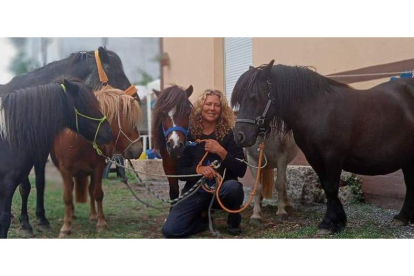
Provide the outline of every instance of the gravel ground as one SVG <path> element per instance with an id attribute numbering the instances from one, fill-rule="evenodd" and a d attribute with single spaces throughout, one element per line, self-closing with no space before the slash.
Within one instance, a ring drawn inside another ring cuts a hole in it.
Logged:
<path id="1" fill-rule="evenodd" d="M 393 218 L 398 212 L 398 210 L 380 208 L 371 204 L 348 204 L 343 206 L 348 220 L 347 229 L 356 229 L 368 222 L 380 231 L 391 235 L 390 238 L 403 239 L 409 239 L 414 238 L 414 225 L 404 226 L 394 226 L 392 223 Z M 316 226 L 319 221 L 322 220 L 326 210 L 326 205 L 317 203 L 305 205 L 294 203 L 294 209 L 297 217 L 292 220 L 299 220 L 304 219 L 303 224 L 305 225 L 309 223 Z M 166 183 L 156 182 L 152 182 L 150 185 L 151 189 L 164 198 L 168 197 Z M 273 199 L 271 200 L 265 200 L 263 203 L 263 207 L 268 209 L 275 210 L 277 205 L 277 201 Z M 251 188 L 245 188 L 245 201 L 250 197 Z M 247 218 L 251 215 L 251 210 L 245 212 L 244 217 Z M 311 222 L 306 219 L 307 213 L 313 217 Z M 270 223 L 270 219 L 268 216 L 267 218 Z"/>

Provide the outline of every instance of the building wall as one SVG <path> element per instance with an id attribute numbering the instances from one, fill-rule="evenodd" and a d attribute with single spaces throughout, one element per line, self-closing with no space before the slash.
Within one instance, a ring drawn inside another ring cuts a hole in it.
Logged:
<path id="1" fill-rule="evenodd" d="M 187 88 L 189 85 L 193 85 L 194 89 L 193 95 L 189 98 L 193 103 L 201 93 L 207 89 L 218 89 L 224 92 L 224 81 L 223 72 L 224 71 L 222 38 L 163 38 L 162 43 L 163 52 L 168 54 L 170 61 L 169 65 L 163 67 L 163 74 L 162 87 L 165 88 L 174 84 Z"/>
<path id="2" fill-rule="evenodd" d="M 275 64 L 297 65 L 306 66 L 314 66 L 319 74 L 325 75 L 352 70 L 360 68 L 400 61 L 414 58 L 414 38 L 253 38 L 253 61 L 255 66 L 267 63 L 272 59 L 275 59 Z M 369 88 L 375 85 L 390 80 L 388 77 L 372 81 L 360 82 L 351 84 L 354 88 L 363 89 Z M 406 68 L 413 71 L 414 68 Z"/>

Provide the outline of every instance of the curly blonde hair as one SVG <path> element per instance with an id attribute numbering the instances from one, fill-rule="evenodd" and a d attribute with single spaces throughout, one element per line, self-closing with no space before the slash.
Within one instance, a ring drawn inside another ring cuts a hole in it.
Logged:
<path id="1" fill-rule="evenodd" d="M 192 112 L 190 116 L 190 130 L 191 134 L 194 139 L 201 139 L 203 134 L 202 121 L 202 116 L 201 111 L 207 97 L 208 96 L 214 95 L 218 96 L 221 104 L 221 112 L 218 121 L 216 130 L 217 140 L 222 140 L 226 134 L 232 131 L 235 125 L 235 117 L 233 112 L 228 103 L 227 99 L 221 91 L 217 90 L 208 89 L 200 95 L 198 99 L 194 105 Z"/>

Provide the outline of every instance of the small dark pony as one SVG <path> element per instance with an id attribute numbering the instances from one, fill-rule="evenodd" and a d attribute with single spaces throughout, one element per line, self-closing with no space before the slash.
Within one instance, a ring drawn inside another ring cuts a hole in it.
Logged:
<path id="1" fill-rule="evenodd" d="M 189 119 L 192 109 L 192 105 L 189 99 L 194 89 L 191 85 L 186 89 L 175 85 L 165 89 L 160 92 L 155 92 L 158 97 L 153 112 L 153 122 L 152 133 L 155 149 L 159 150 L 162 159 L 164 171 L 167 175 L 172 175 L 176 174 L 177 159 L 182 155 L 185 147 L 189 130 Z M 171 200 L 178 198 L 179 192 L 178 178 L 168 178 L 170 189 L 169 194 Z"/>
<path id="2" fill-rule="evenodd" d="M 129 92 L 136 95 L 136 90 L 131 84 L 124 72 L 121 60 L 115 52 L 100 47 L 95 51 L 84 51 L 73 53 L 67 58 L 53 62 L 45 66 L 25 74 L 14 77 L 10 82 L 4 85 L 0 85 L 0 95 L 16 90 L 32 86 L 51 83 L 58 77 L 63 76 L 67 78 L 74 77 L 81 80 L 95 90 L 99 89 L 104 85 L 108 84 L 116 88 Z M 37 229 L 44 232 L 50 228 L 50 224 L 45 215 L 44 201 L 45 179 L 45 166 L 48 155 L 46 152 L 42 159 L 37 160 L 34 166 L 36 177 L 36 189 L 37 193 L 36 214 L 38 221 Z M 20 219 L 22 227 L 20 231 L 20 236 L 33 236 L 33 231 L 29 221 L 29 217 L 27 211 L 27 203 L 31 188 L 28 178 L 23 180 L 20 186 L 20 193 L 22 197 L 22 209 Z"/>
<path id="3" fill-rule="evenodd" d="M 87 202 L 88 178 L 90 176 L 89 192 L 90 202 L 90 221 L 97 221 L 96 227 L 98 232 L 107 228 L 107 224 L 103 210 L 103 201 L 104 193 L 102 187 L 103 172 L 106 166 L 105 157 L 112 157 L 115 153 L 129 159 L 138 159 L 142 152 L 142 144 L 140 140 L 138 127 L 142 119 L 141 109 L 133 97 L 126 95 L 124 91 L 107 86 L 95 93 L 104 114 L 111 125 L 113 137 L 110 144 L 101 148 L 104 155 L 100 156 L 91 144 L 71 130 L 66 130 L 59 135 L 55 140 L 54 146 L 51 155 L 53 162 L 59 170 L 63 178 L 65 211 L 63 221 L 64 223 L 60 231 L 59 237 L 65 237 L 72 233 L 72 220 L 74 216 L 73 191 L 75 187 L 76 199 L 77 202 Z"/>
<path id="4" fill-rule="evenodd" d="M 287 133 L 292 131 L 296 142 L 305 155 L 307 160 L 319 177 L 327 198 L 327 210 L 325 216 L 319 225 L 318 235 L 341 231 L 346 226 L 347 218 L 338 196 L 341 170 L 364 175 L 376 175 L 389 174 L 402 168 L 406 186 L 405 201 L 399 214 L 394 217 L 393 223 L 397 225 L 406 225 L 414 222 L 414 79 L 400 79 L 396 81 L 384 83 L 367 90 L 360 91 L 338 82 L 322 76 L 306 68 L 280 65 L 274 66 L 272 60 L 268 65 L 250 69 L 241 75 L 233 91 L 231 104 L 240 108 L 235 129 L 235 139 L 240 146 L 247 147 L 255 143 L 259 132 L 266 131 L 272 119 L 276 118 L 277 125 Z"/>
<path id="5" fill-rule="evenodd" d="M 100 111 L 99 104 L 89 87 L 78 81 L 68 81 L 64 80 L 63 85 L 56 83 L 32 87 L 1 95 L 0 120 L 0 174 L 0 238 L 6 238 L 11 221 L 11 208 L 13 195 L 18 185 L 27 178 L 34 163 L 44 158 L 49 152 L 55 138 L 61 130 L 67 127 L 79 133 L 88 140 L 98 144 L 104 144 L 110 142 L 112 138 L 110 125 Z"/>

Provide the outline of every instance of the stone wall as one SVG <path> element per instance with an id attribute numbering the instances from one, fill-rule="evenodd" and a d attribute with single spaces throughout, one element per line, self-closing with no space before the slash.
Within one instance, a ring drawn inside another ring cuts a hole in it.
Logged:
<path id="1" fill-rule="evenodd" d="M 288 195 L 291 201 L 296 204 L 325 203 L 326 201 L 325 195 L 320 183 L 318 176 L 310 166 L 288 166 L 287 174 L 288 182 Z M 167 180 L 165 176 L 156 176 L 159 175 L 165 175 L 162 166 L 162 160 L 158 159 L 154 159 L 152 160 L 133 160 L 132 162 L 135 168 L 138 172 L 143 181 L 155 182 L 159 182 L 167 184 Z M 345 172 L 343 172 L 341 176 L 341 182 L 339 196 L 342 203 L 348 203 L 352 200 L 352 195 L 350 187 L 346 185 L 352 174 Z M 249 198 L 252 187 L 246 187 L 245 190 L 246 195 L 245 197 L 246 201 Z M 273 200 L 277 200 L 277 192 L 274 188 Z M 277 176 L 277 171 L 275 171 L 275 181 Z"/>

